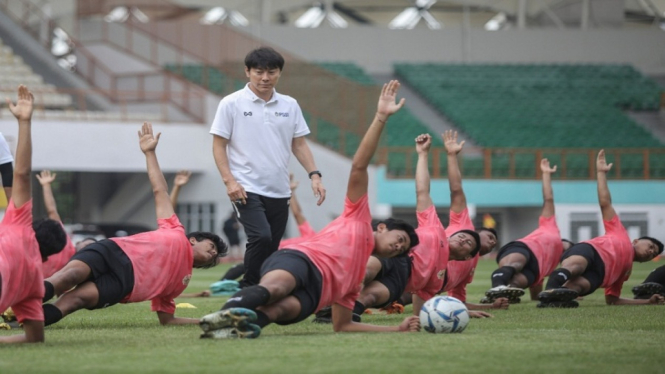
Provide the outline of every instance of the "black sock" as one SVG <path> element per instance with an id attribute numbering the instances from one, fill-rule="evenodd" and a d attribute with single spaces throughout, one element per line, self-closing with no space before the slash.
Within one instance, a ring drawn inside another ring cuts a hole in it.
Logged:
<path id="1" fill-rule="evenodd" d="M 665 287 L 665 265 L 660 267 L 659 267 L 654 270 L 650 273 L 649 274 L 643 283 L 657 283 Z"/>
<path id="2" fill-rule="evenodd" d="M 43 304 L 44 319 L 44 326 L 48 326 L 55 323 L 59 321 L 63 318 L 63 314 L 55 305 L 51 304 Z"/>
<path id="3" fill-rule="evenodd" d="M 499 268 L 492 273 L 491 280 L 492 288 L 503 285 L 508 285 L 516 270 L 514 267 L 508 266 L 504 266 Z"/>
<path id="4" fill-rule="evenodd" d="M 266 326 L 271 323 L 268 316 L 264 313 L 262 311 L 256 310 L 257 317 L 257 321 L 251 322 L 261 327 L 262 328 Z"/>
<path id="5" fill-rule="evenodd" d="M 363 314 L 366 309 L 367 309 L 366 306 L 358 301 L 355 301 L 354 310 L 353 308 L 353 313 L 359 315 L 359 316 Z"/>
<path id="6" fill-rule="evenodd" d="M 220 280 L 234 280 L 240 278 L 244 273 L 245 272 L 245 268 L 243 263 L 239 263 L 230 268 L 223 276 Z"/>
<path id="7" fill-rule="evenodd" d="M 43 302 L 44 303 L 48 301 L 53 297 L 55 292 L 54 290 L 54 286 L 49 282 L 45 280 L 44 282 L 45 292 L 42 303 Z"/>
<path id="8" fill-rule="evenodd" d="M 571 272 L 564 268 L 560 268 L 553 271 L 549 276 L 548 281 L 546 285 L 546 289 L 562 288 L 563 284 L 571 278 Z"/>
<path id="9" fill-rule="evenodd" d="M 258 285 L 247 287 L 242 289 L 229 298 L 222 308 L 224 309 L 240 307 L 254 310 L 258 307 L 267 304 L 270 298 L 270 294 L 268 290 L 262 286 Z"/>

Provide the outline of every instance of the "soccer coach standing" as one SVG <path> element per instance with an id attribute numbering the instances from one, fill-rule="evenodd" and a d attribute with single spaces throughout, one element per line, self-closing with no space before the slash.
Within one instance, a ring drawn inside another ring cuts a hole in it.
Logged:
<path id="1" fill-rule="evenodd" d="M 290 194 L 288 163 L 292 152 L 307 172 L 312 182 L 312 189 L 320 204 L 325 200 L 325 190 L 321 179 L 323 175 L 317 169 L 311 151 L 304 138 L 310 132 L 297 101 L 290 96 L 279 94 L 275 89 L 284 65 L 284 58 L 272 48 L 262 47 L 249 52 L 245 58 L 245 72 L 250 82 L 243 88 L 223 98 L 218 107 L 210 132 L 213 136 L 213 155 L 230 199 L 244 228 L 248 240 L 244 259 L 245 275 L 240 283 L 242 287 L 258 284 L 260 277 L 260 270 L 264 260 L 277 250 L 288 220 Z"/>

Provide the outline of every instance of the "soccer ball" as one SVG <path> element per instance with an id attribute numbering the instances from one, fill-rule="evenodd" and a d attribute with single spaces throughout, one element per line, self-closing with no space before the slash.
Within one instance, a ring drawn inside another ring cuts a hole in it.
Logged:
<path id="1" fill-rule="evenodd" d="M 461 301 L 453 297 L 445 296 L 436 296 L 425 302 L 422 307 L 419 316 L 421 325 L 425 331 L 432 333 L 461 333 L 467 327 L 469 320 L 469 316 L 467 308 Z"/>

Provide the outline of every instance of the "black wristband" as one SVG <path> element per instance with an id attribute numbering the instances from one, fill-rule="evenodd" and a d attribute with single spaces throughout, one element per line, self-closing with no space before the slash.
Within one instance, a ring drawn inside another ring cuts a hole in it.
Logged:
<path id="1" fill-rule="evenodd" d="M 320 171 L 316 170 L 313 171 L 309 173 L 309 178 L 311 179 L 313 175 L 318 174 L 321 179 L 322 175 Z"/>

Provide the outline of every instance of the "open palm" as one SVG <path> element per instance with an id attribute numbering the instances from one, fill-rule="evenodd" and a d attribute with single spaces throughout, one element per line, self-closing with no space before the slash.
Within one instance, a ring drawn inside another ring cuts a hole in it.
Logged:
<path id="1" fill-rule="evenodd" d="M 388 83 L 383 85 L 382 91 L 378 102 L 377 111 L 379 114 L 386 115 L 391 115 L 397 112 L 405 103 L 405 99 L 403 98 L 398 102 L 396 102 L 396 96 L 400 86 L 400 83 L 396 80 L 392 80 Z"/>
<path id="2" fill-rule="evenodd" d="M 153 132 L 152 125 L 148 122 L 144 122 L 142 129 L 138 133 L 139 137 L 140 147 L 143 153 L 151 152 L 155 150 L 157 146 L 161 133 L 159 133 L 154 137 Z"/>

